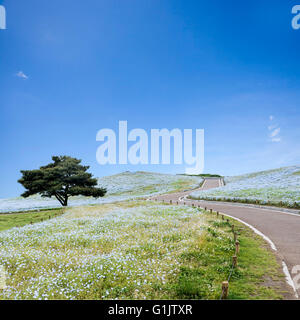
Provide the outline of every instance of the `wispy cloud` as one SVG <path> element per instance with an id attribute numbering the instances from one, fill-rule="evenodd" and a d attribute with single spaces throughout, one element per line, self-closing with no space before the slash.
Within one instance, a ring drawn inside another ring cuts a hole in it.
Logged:
<path id="1" fill-rule="evenodd" d="M 279 135 L 281 128 L 277 125 L 273 123 L 274 119 L 275 119 L 274 116 L 270 115 L 269 118 L 270 123 L 268 127 L 269 134 L 269 138 L 270 138 L 272 142 L 281 142 L 281 137 Z"/>
<path id="2" fill-rule="evenodd" d="M 274 142 L 280 142 L 281 140 L 281 138 L 279 137 L 277 138 L 272 138 L 271 141 Z"/>
<path id="3" fill-rule="evenodd" d="M 276 125 L 269 125 L 268 128 L 269 132 L 270 131 L 276 128 Z"/>
<path id="4" fill-rule="evenodd" d="M 270 137 L 274 137 L 278 135 L 280 132 L 280 128 L 281 127 L 277 128 L 270 133 Z"/>
<path id="5" fill-rule="evenodd" d="M 28 77 L 23 71 L 19 71 L 16 75 L 18 77 L 24 79 L 28 79 Z"/>

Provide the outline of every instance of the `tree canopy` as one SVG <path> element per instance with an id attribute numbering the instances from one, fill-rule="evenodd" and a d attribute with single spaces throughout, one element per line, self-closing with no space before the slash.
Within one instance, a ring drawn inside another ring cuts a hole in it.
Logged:
<path id="1" fill-rule="evenodd" d="M 35 170 L 21 170 L 22 178 L 17 181 L 27 190 L 20 196 L 27 197 L 35 194 L 39 194 L 43 197 L 47 197 L 51 198 L 53 196 L 60 202 L 62 206 L 68 206 L 68 197 L 73 196 L 81 195 L 88 196 L 92 196 L 96 198 L 104 196 L 106 192 L 106 188 L 97 187 L 97 179 L 92 178 L 92 174 L 88 173 L 89 166 L 85 166 L 81 165 L 81 160 L 67 156 L 52 156 L 53 161 L 47 165 Z"/>

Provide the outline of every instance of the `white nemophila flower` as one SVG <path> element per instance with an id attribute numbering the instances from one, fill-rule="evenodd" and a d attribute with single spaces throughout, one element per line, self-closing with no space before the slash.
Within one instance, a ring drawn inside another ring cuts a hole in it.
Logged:
<path id="1" fill-rule="evenodd" d="M 188 188 L 193 188 L 198 186 L 203 179 L 199 177 L 183 176 L 178 175 L 164 174 L 145 172 L 126 172 L 116 175 L 99 178 L 98 181 L 99 186 L 107 188 L 107 193 L 104 197 L 97 199 L 90 197 L 78 196 L 69 198 L 69 206 L 78 206 L 90 204 L 96 204 L 109 203 L 117 201 L 121 201 L 138 198 L 171 191 L 175 189 L 177 183 L 183 182 L 187 183 Z M 60 206 L 56 199 L 52 198 L 43 198 L 37 195 L 25 199 L 20 197 L 9 199 L 0 199 L 0 212 L 17 211 L 21 211 L 45 208 L 56 208 Z"/>
<path id="2" fill-rule="evenodd" d="M 279 204 L 281 201 L 289 205 L 293 205 L 296 203 L 300 206 L 300 166 L 294 166 L 279 169 L 232 177 L 225 177 L 226 185 L 219 188 L 202 191 L 196 191 L 191 194 L 192 198 L 211 199 L 211 200 L 226 199 L 240 201 L 246 200 L 253 201 L 258 200 L 264 204 Z"/>
<path id="3" fill-rule="evenodd" d="M 133 207 L 117 207 L 111 206 L 111 210 L 105 215 L 95 213 L 92 217 L 88 216 L 77 218 L 72 216 L 72 210 L 60 218 L 37 224 L 26 226 L 17 231 L 13 229 L 0 232 L 0 264 L 4 266 L 8 272 L 8 288 L 0 294 L 0 298 L 9 299 L 75 299 L 93 296 L 94 291 L 100 293 L 96 298 L 103 297 L 122 298 L 126 290 L 134 290 L 133 284 L 138 285 L 140 291 L 145 295 L 151 285 L 155 284 L 159 287 L 177 272 L 173 265 L 179 265 L 177 255 L 184 251 L 188 245 L 191 234 L 188 229 L 182 229 L 182 219 L 197 218 L 197 226 L 201 220 L 201 216 L 197 210 L 193 208 L 147 204 Z M 173 242 L 169 240 L 171 235 L 176 236 L 180 231 L 180 241 Z M 198 235 L 203 231 L 197 228 Z M 117 289 L 121 279 L 121 287 Z"/>

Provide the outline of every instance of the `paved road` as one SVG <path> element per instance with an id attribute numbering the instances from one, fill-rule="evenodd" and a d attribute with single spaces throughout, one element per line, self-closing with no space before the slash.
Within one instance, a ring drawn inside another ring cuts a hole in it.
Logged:
<path id="1" fill-rule="evenodd" d="M 222 202 L 217 202 L 189 200 L 184 197 L 188 196 L 192 191 L 186 191 L 184 192 L 169 194 L 153 197 L 156 199 L 174 203 L 183 204 L 190 204 L 199 205 L 203 208 L 212 209 L 240 219 L 254 227 L 268 237 L 275 245 L 278 251 L 279 256 L 287 265 L 290 274 L 293 278 L 296 274 L 300 274 L 300 215 L 296 214 L 283 212 L 278 210 L 266 207 L 262 208 L 258 207 L 252 207 Z M 206 179 L 200 190 L 206 190 L 212 188 L 219 187 L 222 182 L 218 179 Z M 300 297 L 300 287 L 297 291 Z M 293 273 L 293 267 L 296 272 L 298 273 Z M 299 266 L 297 270 L 295 266 Z M 300 280 L 298 282 L 300 285 Z"/>

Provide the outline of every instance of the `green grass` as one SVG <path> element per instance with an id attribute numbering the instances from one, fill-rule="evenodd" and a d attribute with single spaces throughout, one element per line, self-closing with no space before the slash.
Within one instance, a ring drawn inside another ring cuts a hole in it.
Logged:
<path id="1" fill-rule="evenodd" d="M 188 181 L 184 180 L 178 180 L 178 181 L 171 183 L 172 187 L 173 190 L 166 193 L 173 193 L 183 191 L 189 189 L 191 189 L 191 185 Z M 197 188 L 199 187 L 198 185 Z"/>
<path id="2" fill-rule="evenodd" d="M 16 226 L 16 219 L 24 219 L 22 223 L 39 222 L 43 217 L 49 220 L 28 227 L 9 230 L 0 234 L 0 262 L 8 272 L 7 284 L 11 287 L 9 291 L 0 292 L 0 299 L 153 299 L 219 299 L 222 281 L 227 279 L 231 269 L 231 263 L 235 248 L 230 224 L 207 212 L 191 207 L 156 203 L 149 201 L 125 201 L 116 203 L 68 208 L 62 216 L 56 219 L 48 219 L 55 214 L 55 210 L 1 215 L 7 219 L 1 222 L 6 229 Z M 282 299 L 282 294 L 278 288 L 284 279 L 281 268 L 274 255 L 262 240 L 247 227 L 234 221 L 240 243 L 240 254 L 238 258 L 238 268 L 234 270 L 229 287 L 229 299 Z M 58 208 L 57 214 L 61 214 L 63 210 Z"/>
<path id="3" fill-rule="evenodd" d="M 209 177 L 214 178 L 220 178 L 223 176 L 216 174 L 199 174 L 198 176 L 206 178 L 206 177 L 209 178 Z"/>
<path id="4" fill-rule="evenodd" d="M 182 175 L 191 176 L 196 176 L 206 178 L 222 178 L 222 176 L 218 174 L 210 174 L 206 173 L 208 174 L 198 174 L 192 175 L 194 174 L 188 175 L 189 174 L 184 174 Z"/>
<path id="5" fill-rule="evenodd" d="M 15 213 L 1 213 L 0 216 L 0 231 L 6 230 L 15 227 L 20 227 L 24 226 L 28 224 L 39 222 L 49 219 L 53 218 L 55 216 L 60 215 L 64 212 L 62 208 L 58 208 L 56 209 L 43 210 L 37 211 L 39 210 L 21 212 Z"/>
<path id="6" fill-rule="evenodd" d="M 141 197 L 147 195 L 155 193 L 160 192 L 161 188 L 161 184 L 150 184 L 152 185 L 142 186 L 137 189 L 128 190 L 120 192 L 114 192 L 113 195 L 116 196 L 129 195 L 138 196 L 140 195 Z M 194 180 L 193 184 L 191 181 L 184 179 L 178 179 L 178 180 L 170 182 L 168 185 L 170 190 L 169 191 L 165 191 L 165 193 L 170 193 L 179 192 L 184 190 L 189 189 L 194 186 L 195 182 Z"/>
<path id="7" fill-rule="evenodd" d="M 208 225 L 200 241 L 195 246 L 193 250 L 189 250 L 181 255 L 181 261 L 182 267 L 176 283 L 169 288 L 177 294 L 170 298 L 185 299 L 219 299 L 221 291 L 221 282 L 228 279 L 232 265 L 232 257 L 235 253 L 235 246 L 233 242 L 233 235 L 229 223 L 222 221 L 221 219 L 211 218 L 211 214 L 205 213 L 208 220 Z M 283 276 L 275 256 L 266 246 L 263 240 L 242 224 L 233 220 L 240 244 L 240 252 L 238 256 L 238 266 L 233 272 L 229 284 L 229 294 L 228 299 L 282 299 L 282 292 L 278 289 L 283 280 Z"/>
<path id="8" fill-rule="evenodd" d="M 288 202 L 281 200 L 264 200 L 257 198 L 256 199 L 244 198 L 241 195 L 247 196 L 245 195 L 247 194 L 251 195 L 255 194 L 259 197 L 259 191 L 258 189 L 249 189 L 244 192 L 242 190 L 237 193 L 239 197 L 235 198 L 231 198 L 230 199 L 229 194 L 227 198 L 225 194 L 224 197 L 206 196 L 200 196 L 194 197 L 190 196 L 187 198 L 191 199 L 204 200 L 212 201 L 229 202 L 245 204 L 253 204 L 263 206 L 270 206 L 282 208 L 294 209 L 298 209 L 300 208 L 299 199 L 298 201 L 299 197 L 295 202 Z M 277 195 L 279 198 L 280 194 L 285 195 L 288 193 L 290 196 L 297 193 L 291 191 L 287 192 L 286 190 L 281 190 L 277 189 Z M 254 190 L 253 193 L 249 193 L 252 191 L 250 190 Z"/>

